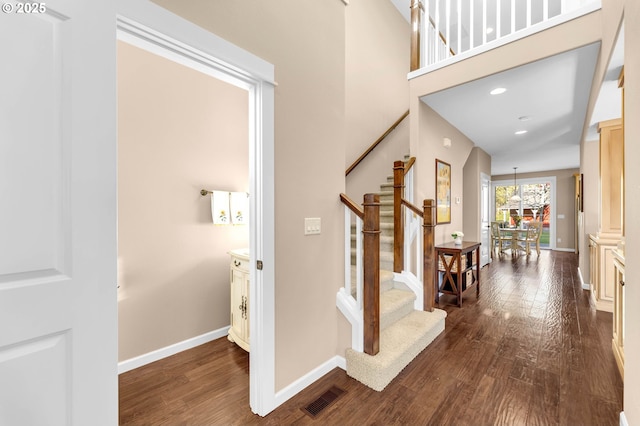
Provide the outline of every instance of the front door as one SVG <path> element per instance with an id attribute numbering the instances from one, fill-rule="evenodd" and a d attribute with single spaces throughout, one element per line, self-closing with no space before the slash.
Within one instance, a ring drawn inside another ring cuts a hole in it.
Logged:
<path id="1" fill-rule="evenodd" d="M 115 1 L 50 0 L 45 3 L 4 2 L 0 16 L 0 161 L 0 386 L 0 425 L 82 425 L 117 424 L 116 214 L 115 41 Z"/>

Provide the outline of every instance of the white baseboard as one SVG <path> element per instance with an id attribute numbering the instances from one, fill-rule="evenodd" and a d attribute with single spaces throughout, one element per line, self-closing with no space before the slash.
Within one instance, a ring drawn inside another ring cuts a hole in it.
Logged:
<path id="1" fill-rule="evenodd" d="M 628 422 L 627 421 L 623 410 L 620 414 L 620 426 L 629 426 Z"/>
<path id="2" fill-rule="evenodd" d="M 585 283 L 582 276 L 580 268 L 578 266 L 578 273 L 582 289 L 585 290 L 591 290 L 591 287 L 589 283 Z"/>
<path id="3" fill-rule="evenodd" d="M 328 373 L 336 367 L 346 370 L 346 358 L 339 356 L 335 356 L 305 375 L 301 377 L 283 389 L 277 392 L 275 396 L 275 407 L 279 406 Z"/>
<path id="4" fill-rule="evenodd" d="M 569 252 L 575 253 L 575 249 L 573 248 L 555 248 L 554 251 Z"/>
<path id="5" fill-rule="evenodd" d="M 227 335 L 229 327 L 227 326 L 174 344 L 118 363 L 118 374 L 126 372 L 142 366 L 167 357 L 217 339 Z"/>

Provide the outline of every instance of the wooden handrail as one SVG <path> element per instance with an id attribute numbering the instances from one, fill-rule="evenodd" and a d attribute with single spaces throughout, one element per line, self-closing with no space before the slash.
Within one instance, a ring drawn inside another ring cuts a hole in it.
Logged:
<path id="1" fill-rule="evenodd" d="M 364 220 L 364 210 L 345 194 L 341 193 L 340 196 L 341 201 L 355 214 L 361 219 Z"/>
<path id="2" fill-rule="evenodd" d="M 401 201 L 403 205 L 410 209 L 410 210 L 418 216 L 422 218 L 423 218 L 423 211 L 419 208 L 414 205 L 405 199 L 403 198 Z"/>
<path id="3" fill-rule="evenodd" d="M 349 175 L 350 172 L 357 167 L 359 163 L 363 161 L 366 156 L 371 152 L 392 132 L 409 114 L 409 110 L 408 110 L 395 122 L 360 156 L 345 172 L 345 176 Z"/>
<path id="4" fill-rule="evenodd" d="M 406 175 L 413 166 L 415 164 L 416 158 L 417 157 L 410 157 L 410 158 L 404 166 L 404 174 Z"/>
<path id="5" fill-rule="evenodd" d="M 442 33 L 442 32 L 439 31 L 439 36 L 446 47 L 447 43 L 446 39 Z M 434 30 L 436 26 L 435 23 L 431 17 L 429 15 L 429 20 L 430 24 L 433 26 Z M 456 54 L 450 46 L 449 49 L 450 52 L 452 56 L 455 56 Z"/>

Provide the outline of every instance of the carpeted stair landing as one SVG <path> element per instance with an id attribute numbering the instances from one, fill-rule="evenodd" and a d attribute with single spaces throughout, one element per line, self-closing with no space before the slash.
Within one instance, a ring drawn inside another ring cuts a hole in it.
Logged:
<path id="1" fill-rule="evenodd" d="M 382 331 L 380 335 L 380 350 L 377 355 L 371 356 L 348 348 L 346 354 L 347 374 L 360 382 L 377 391 L 381 391 L 423 350 L 444 330 L 446 311 L 436 309 L 432 312 L 413 310 L 408 314 Z"/>
<path id="2" fill-rule="evenodd" d="M 445 329 L 446 311 L 436 309 L 432 312 L 419 311 L 414 309 L 415 294 L 404 285 L 393 281 L 393 273 L 389 271 L 393 266 L 393 177 L 389 177 L 386 183 L 382 184 L 380 194 L 381 206 L 380 223 L 381 227 L 380 316 L 380 351 L 375 357 L 347 348 L 346 355 L 347 374 L 376 391 L 381 391 L 423 350 Z"/>

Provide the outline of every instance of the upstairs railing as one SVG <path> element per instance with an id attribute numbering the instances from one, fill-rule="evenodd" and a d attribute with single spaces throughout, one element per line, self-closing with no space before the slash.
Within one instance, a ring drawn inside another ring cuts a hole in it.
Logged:
<path id="1" fill-rule="evenodd" d="M 340 198 L 344 205 L 345 211 L 345 283 L 338 293 L 337 298 L 337 306 L 352 324 L 352 348 L 357 351 L 364 352 L 372 356 L 379 352 L 380 319 L 380 204 L 379 194 L 364 194 L 363 209 L 344 194 L 340 194 Z M 352 275 L 352 252 L 351 231 L 355 224 L 355 281 Z"/>
<path id="2" fill-rule="evenodd" d="M 442 62 L 455 55 L 470 52 L 466 57 L 486 49 L 501 45 L 500 41 L 509 42 L 590 12 L 601 7 L 601 0 L 416 0 L 412 0 L 411 71 L 433 65 Z"/>

